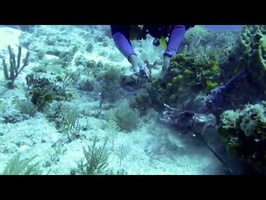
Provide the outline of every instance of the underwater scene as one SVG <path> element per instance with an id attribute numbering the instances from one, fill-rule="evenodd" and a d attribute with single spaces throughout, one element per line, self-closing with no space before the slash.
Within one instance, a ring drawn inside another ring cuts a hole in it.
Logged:
<path id="1" fill-rule="evenodd" d="M 0 175 L 266 175 L 266 25 L 107 25 L 0 25 Z"/>

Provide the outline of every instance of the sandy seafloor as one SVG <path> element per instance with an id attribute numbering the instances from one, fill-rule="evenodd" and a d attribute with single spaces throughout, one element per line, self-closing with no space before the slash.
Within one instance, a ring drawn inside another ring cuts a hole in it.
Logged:
<path id="1" fill-rule="evenodd" d="M 151 118 L 148 122 L 140 122 L 137 129 L 127 133 L 120 131 L 115 142 L 115 148 L 113 152 L 110 143 L 107 143 L 107 148 L 110 152 L 108 163 L 108 168 L 117 171 L 123 169 L 128 175 L 203 175 L 224 174 L 223 167 L 219 160 L 204 146 L 197 143 L 191 143 L 191 138 L 184 137 L 175 132 L 164 125 L 160 124 L 156 120 Z M 84 157 L 82 148 L 92 145 L 92 138 L 95 134 L 102 140 L 107 133 L 104 127 L 105 120 L 97 118 L 90 114 L 99 110 L 99 99 L 90 98 L 87 93 L 80 93 L 73 87 L 76 93 L 75 98 L 68 103 L 76 106 L 87 115 L 81 116 L 80 121 L 85 123 L 86 122 L 89 128 L 85 131 L 81 131 L 84 137 L 76 139 L 69 143 L 63 143 L 65 151 L 58 154 L 52 145 L 64 136 L 55 128 L 54 124 L 48 121 L 43 113 L 39 112 L 33 117 L 14 123 L 5 123 L 1 116 L 0 129 L 0 172 L 2 172 L 8 161 L 20 151 L 23 158 L 29 158 L 36 155 L 35 162 L 39 161 L 39 168 L 43 174 L 60 175 L 68 175 L 72 169 L 77 167 L 77 162 Z M 129 69 L 130 65 L 115 47 L 111 38 L 103 34 L 106 28 L 97 28 L 93 27 L 88 38 L 80 37 L 79 31 L 85 31 L 77 28 L 71 31 L 72 36 L 84 43 L 89 42 L 93 43 L 93 51 L 89 53 L 79 51 L 75 54 L 82 54 L 89 60 L 94 60 L 97 62 L 107 63 L 126 70 L 125 73 L 130 73 Z M 14 105 L 14 101 L 18 99 L 25 99 L 25 77 L 37 63 L 31 62 L 18 77 L 15 82 L 16 88 L 12 90 L 6 89 L 4 78 L 2 71 L 3 67 L 1 61 L 0 88 L 0 93 L 1 115 L 4 113 L 17 113 L 19 112 Z M 19 37 L 22 31 L 7 27 L 0 27 L 0 50 L 8 60 L 7 45 L 11 45 L 15 52 L 20 42 Z M 148 58 L 151 63 L 157 60 L 161 59 L 162 49 L 154 49 L 151 43 L 151 38 L 145 41 L 137 42 L 133 42 L 136 51 L 144 59 Z M 122 162 L 120 167 L 119 159 L 116 148 L 122 145 L 129 146 L 129 153 Z M 93 39 L 99 36 L 105 37 L 106 45 L 103 46 L 101 42 L 97 43 Z M 68 67 L 72 71 L 77 70 L 78 66 L 74 64 Z M 43 29 L 52 30 L 55 26 L 43 26 Z M 22 48 L 22 57 L 28 49 Z M 55 56 L 45 55 L 46 60 Z M 57 159 L 53 159 L 53 155 L 57 155 Z"/>

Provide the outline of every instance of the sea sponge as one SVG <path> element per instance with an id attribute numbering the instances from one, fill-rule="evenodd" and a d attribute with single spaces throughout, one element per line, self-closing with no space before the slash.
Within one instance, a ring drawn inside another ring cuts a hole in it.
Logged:
<path id="1" fill-rule="evenodd" d="M 263 84 L 264 82 L 261 81 L 265 80 L 266 64 L 266 43 L 265 39 L 266 35 L 266 26 L 264 25 L 248 25 L 244 26 L 240 36 L 240 41 L 243 51 L 244 56 L 243 57 L 243 61 L 252 76 L 254 80 L 259 80 L 257 81 Z"/>
<path id="2" fill-rule="evenodd" d="M 259 173 L 266 174 L 266 158 L 265 156 L 266 152 L 266 148 L 265 144 L 266 136 L 265 132 L 266 128 L 266 107 L 265 102 L 263 102 L 253 105 L 247 104 L 244 109 L 235 111 L 225 111 L 221 116 L 221 124 L 218 131 L 224 140 L 226 147 L 240 159 L 252 165 Z"/>

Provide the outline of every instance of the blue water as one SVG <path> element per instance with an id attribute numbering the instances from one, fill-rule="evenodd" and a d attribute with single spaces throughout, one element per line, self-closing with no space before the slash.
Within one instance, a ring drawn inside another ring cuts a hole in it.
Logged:
<path id="1" fill-rule="evenodd" d="M 239 30 L 244 26 L 242 25 L 205 25 L 203 26 L 209 30 L 214 31 L 232 30 Z"/>

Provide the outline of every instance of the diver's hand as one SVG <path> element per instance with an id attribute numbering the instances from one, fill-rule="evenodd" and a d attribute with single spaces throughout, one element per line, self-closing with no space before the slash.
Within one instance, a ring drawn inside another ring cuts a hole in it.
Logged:
<path id="1" fill-rule="evenodd" d="M 161 79 L 162 80 L 164 79 L 167 73 L 168 69 L 170 65 L 170 60 L 171 58 L 167 56 L 164 56 L 163 61 L 163 65 L 161 71 L 157 76 L 156 79 L 159 80 Z"/>
<path id="2" fill-rule="evenodd" d="M 134 54 L 130 55 L 128 59 L 130 60 L 128 61 L 132 64 L 132 68 L 133 74 L 136 74 L 143 73 L 144 68 L 145 70 L 145 65 L 143 61 L 140 59 Z"/>
<path id="3" fill-rule="evenodd" d="M 170 65 L 170 60 L 171 58 L 167 56 L 164 56 L 163 61 L 162 71 L 167 71 Z"/>

